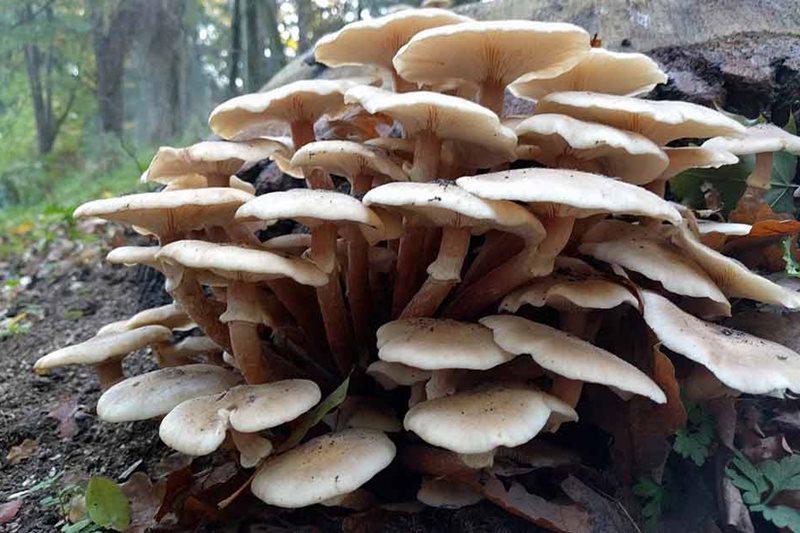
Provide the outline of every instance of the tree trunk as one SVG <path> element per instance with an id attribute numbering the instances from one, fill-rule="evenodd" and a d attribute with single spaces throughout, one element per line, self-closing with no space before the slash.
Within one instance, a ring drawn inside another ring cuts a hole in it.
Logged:
<path id="1" fill-rule="evenodd" d="M 231 16 L 231 44 L 229 58 L 230 56 L 230 67 L 228 79 L 228 91 L 231 96 L 238 94 L 239 90 L 235 82 L 239 76 L 239 64 L 241 56 L 241 0 L 233 0 Z"/>
<path id="2" fill-rule="evenodd" d="M 286 62 L 286 58 L 283 44 L 278 27 L 278 21 L 276 0 L 264 0 L 263 6 L 265 13 L 264 25 L 267 33 L 267 46 L 270 51 L 270 55 L 268 63 L 268 77 L 272 76 L 285 66 Z"/>
<path id="3" fill-rule="evenodd" d="M 259 4 L 258 0 L 246 0 L 246 7 L 245 11 L 247 55 L 246 68 L 247 66 L 246 78 L 247 82 L 246 87 L 248 91 L 253 92 L 257 91 L 266 81 L 267 77 L 266 72 L 266 59 L 264 55 L 265 45 L 259 22 Z"/>

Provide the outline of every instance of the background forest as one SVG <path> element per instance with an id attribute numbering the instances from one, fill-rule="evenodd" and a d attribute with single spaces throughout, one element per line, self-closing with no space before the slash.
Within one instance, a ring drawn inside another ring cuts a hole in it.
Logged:
<path id="1" fill-rule="evenodd" d="M 240 93 L 256 91 L 290 60 L 310 47 L 322 35 L 356 19 L 377 16 L 393 8 L 395 0 L 0 0 L 0 225 L 3 249 L 30 241 L 8 237 L 23 236 L 40 226 L 35 219 L 43 215 L 66 216 L 76 204 L 89 198 L 132 190 L 158 145 L 191 143 L 207 135 L 207 112 L 219 102 Z"/>

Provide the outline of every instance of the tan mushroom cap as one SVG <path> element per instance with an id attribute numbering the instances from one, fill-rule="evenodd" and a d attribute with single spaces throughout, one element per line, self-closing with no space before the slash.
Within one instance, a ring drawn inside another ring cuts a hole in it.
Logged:
<path id="1" fill-rule="evenodd" d="M 744 236 L 749 234 L 752 228 L 751 224 L 712 221 L 710 220 L 698 219 L 696 222 L 698 231 L 701 236 L 713 233 L 717 233 L 729 236 Z"/>
<path id="2" fill-rule="evenodd" d="M 409 386 L 426 381 L 431 378 L 431 372 L 403 364 L 378 360 L 373 362 L 367 367 L 366 372 L 386 390 L 391 390 L 401 386 Z"/>
<path id="3" fill-rule="evenodd" d="M 291 155 L 293 145 L 290 138 L 260 138 L 247 141 L 236 142 L 222 141 L 204 141 L 184 148 L 160 147 L 150 164 L 149 168 L 142 176 L 142 181 L 152 181 L 162 183 L 169 183 L 175 179 L 190 174 L 197 174 L 205 176 L 222 176 L 226 178 L 236 173 L 246 163 L 267 159 L 277 152 L 287 156 Z"/>
<path id="4" fill-rule="evenodd" d="M 641 134 L 659 145 L 664 145 L 673 140 L 684 138 L 705 138 L 723 135 L 735 136 L 744 133 L 745 128 L 737 122 L 714 110 L 692 103 L 677 101 L 655 101 L 589 92 L 568 91 L 549 94 L 538 101 L 535 114 L 552 113 L 568 115 L 581 120 L 600 123 Z"/>
<path id="5" fill-rule="evenodd" d="M 128 266 L 139 265 L 144 265 L 160 270 L 160 265 L 156 259 L 156 254 L 162 249 L 158 246 L 123 246 L 112 249 L 106 256 L 106 260 L 113 264 L 120 264 Z"/>
<path id="6" fill-rule="evenodd" d="M 554 92 L 571 91 L 594 91 L 599 93 L 626 96 L 634 96 L 648 92 L 658 85 L 667 81 L 667 76 L 649 56 L 638 53 L 615 52 L 600 48 L 592 48 L 574 67 L 559 75 L 552 77 L 528 77 L 523 81 L 518 81 L 509 85 L 509 90 L 516 96 L 536 100 Z"/>
<path id="7" fill-rule="evenodd" d="M 475 504 L 483 499 L 481 494 L 473 489 L 463 484 L 445 479 L 428 479 L 423 481 L 417 493 L 417 499 L 426 505 L 433 507 L 451 509 L 455 509 Z"/>
<path id="8" fill-rule="evenodd" d="M 176 190 L 151 193 L 142 193 L 106 199 L 94 200 L 81 205 L 74 212 L 74 217 L 96 217 L 137 226 L 157 235 L 178 234 L 203 227 L 220 226 L 230 224 L 237 209 L 254 196 L 238 189 L 212 187 L 203 189 Z"/>
<path id="9" fill-rule="evenodd" d="M 703 143 L 702 147 L 706 149 L 727 151 L 736 155 L 743 155 L 782 151 L 786 151 L 795 155 L 800 154 L 800 138 L 772 124 L 759 124 L 747 128 L 743 134 L 735 137 L 718 137 L 710 139 Z"/>
<path id="10" fill-rule="evenodd" d="M 381 360 L 392 363 L 399 363 L 423 370 L 452 369 L 456 368 L 480 370 L 485 370 L 510 361 L 514 355 L 500 348 L 494 341 L 491 331 L 482 325 L 446 319 L 424 318 L 399 319 L 385 324 L 377 330 L 377 340 L 378 356 Z"/>
<path id="11" fill-rule="evenodd" d="M 218 366 L 205 364 L 193 364 L 182 366 L 165 368 L 126 379 L 112 386 L 102 394 L 97 403 L 97 413 L 100 419 L 109 422 L 124 422 L 147 419 L 162 416 L 184 401 L 204 395 L 224 392 L 241 380 L 238 374 Z"/>
<path id="12" fill-rule="evenodd" d="M 535 279 L 530 283 L 520 288 L 507 295 L 500 304 L 499 309 L 503 311 L 515 312 L 525 304 L 535 307 L 549 306 L 562 311 L 568 311 L 575 308 L 592 309 L 610 309 L 627 304 L 638 308 L 638 300 L 625 286 L 603 279 L 570 279 L 565 276 L 554 275 Z"/>
<path id="13" fill-rule="evenodd" d="M 418 91 L 399 94 L 368 86 L 358 86 L 347 91 L 345 98 L 346 103 L 358 103 L 371 113 L 385 113 L 402 124 L 407 136 L 412 137 L 417 133 L 429 131 L 442 140 L 455 140 L 472 143 L 492 152 L 508 154 L 508 158 L 512 160 L 516 143 L 516 136 L 512 130 L 502 125 L 496 114 L 480 105 L 457 97 L 426 91 Z"/>
<path id="14" fill-rule="evenodd" d="M 650 217 L 678 224 L 682 222 L 681 214 L 668 202 L 641 187 L 590 173 L 562 169 L 528 168 L 459 178 L 457 182 L 459 186 L 479 197 L 496 200 L 504 199 L 529 203 L 534 211 L 549 216 L 573 216 L 581 218 L 604 213 Z"/>
<path id="15" fill-rule="evenodd" d="M 680 248 L 706 272 L 714 281 L 719 288 L 729 297 L 742 297 L 765 303 L 783 306 L 792 309 L 800 308 L 800 293 L 788 289 L 752 272 L 739 262 L 720 253 L 702 244 L 694 234 L 686 226 L 680 226 L 673 231 L 671 236 L 672 242 Z"/>
<path id="16" fill-rule="evenodd" d="M 364 194 L 363 203 L 369 206 L 378 206 L 397 211 L 408 217 L 412 217 L 423 223 L 438 226 L 450 226 L 472 228 L 475 234 L 494 228 L 520 235 L 530 244 L 537 244 L 545 238 L 545 230 L 540 221 L 526 209 L 512 202 L 501 200 L 486 200 L 468 192 L 454 183 L 428 182 L 392 182 L 377 187 Z"/>
<path id="17" fill-rule="evenodd" d="M 707 298 L 716 303 L 715 308 L 722 316 L 730 316 L 730 304 L 724 294 L 702 267 L 686 256 L 684 252 L 672 244 L 646 239 L 631 238 L 592 243 L 584 243 L 579 246 L 579 251 L 596 259 L 634 271 L 650 279 L 657 281 L 669 292 L 695 298 Z"/>
<path id="18" fill-rule="evenodd" d="M 516 80 L 526 80 L 532 77 L 550 77 L 558 75 L 573 67 L 589 52 L 590 37 L 586 31 L 572 24 L 514 20 L 469 22 L 433 28 L 419 32 L 396 53 L 393 63 L 400 76 L 409 81 L 434 85 L 444 82 L 456 81 L 471 84 L 490 84 L 503 87 Z M 532 50 L 546 51 L 546 53 L 531 53 Z"/>
<path id="19" fill-rule="evenodd" d="M 256 137 L 273 123 L 314 122 L 325 113 L 343 105 L 343 94 L 356 83 L 349 80 L 316 80 L 302 80 L 287 84 L 267 92 L 242 95 L 231 99 L 217 106 L 209 116 L 209 124 L 213 132 L 226 139 L 239 138 L 239 139 Z"/>
<path id="20" fill-rule="evenodd" d="M 104 326 L 98 330 L 97 335 L 127 331 L 146 326 L 155 325 L 160 325 L 172 330 L 184 331 L 192 329 L 197 326 L 186 313 L 186 312 L 174 303 L 153 308 L 142 311 L 125 320 L 118 321 Z"/>
<path id="21" fill-rule="evenodd" d="M 610 386 L 618 389 L 647 397 L 657 403 L 666 403 L 666 397 L 662 390 L 649 377 L 634 366 L 609 352 L 571 335 L 554 328 L 512 315 L 496 315 L 482 318 L 479 322 L 492 330 L 495 342 L 504 349 L 517 355 L 528 354 L 543 368 L 557 374 L 571 379 Z"/>
<path id="22" fill-rule="evenodd" d="M 489 385 L 482 387 L 419 403 L 412 407 L 405 416 L 404 425 L 406 429 L 415 433 L 428 443 L 462 454 L 472 454 L 488 452 L 500 446 L 517 446 L 530 440 L 542 430 L 552 414 L 570 421 L 577 421 L 577 415 L 571 407 L 562 401 L 541 391 L 518 385 Z"/>
<path id="23" fill-rule="evenodd" d="M 686 170 L 693 168 L 718 168 L 722 166 L 736 164 L 739 158 L 730 152 L 723 150 L 712 149 L 705 147 L 675 147 L 677 148 L 665 147 L 662 148 L 670 160 L 668 166 L 658 178 L 664 180 L 669 179 Z"/>
<path id="24" fill-rule="evenodd" d="M 537 146 L 539 150 L 536 160 L 555 168 L 577 163 L 583 170 L 589 170 L 608 176 L 618 177 L 627 182 L 637 184 L 643 184 L 654 180 L 666 169 L 669 162 L 667 155 L 653 142 L 641 135 L 596 123 L 585 122 L 565 115 L 553 114 L 537 114 L 519 123 L 515 129 L 520 143 Z"/>
<path id="25" fill-rule="evenodd" d="M 643 302 L 645 321 L 667 348 L 707 367 L 725 385 L 745 393 L 782 395 L 786 389 L 796 393 L 800 390 L 800 355 L 787 347 L 735 330 L 700 320 L 683 311 L 663 297 L 655 293 L 644 290 L 640 292 Z"/>
<path id="26" fill-rule="evenodd" d="M 286 508 L 296 508 L 320 503 L 326 500 L 354 491 L 391 463 L 396 453 L 395 445 L 382 432 L 365 429 L 350 429 L 317 437 L 267 462 L 257 473 L 251 484 L 251 489 L 254 495 L 268 504 Z"/>
<path id="27" fill-rule="evenodd" d="M 445 9 L 427 8 L 403 10 L 370 20 L 362 20 L 348 24 L 338 31 L 324 36 L 317 42 L 314 52 L 316 61 L 331 67 L 350 65 L 374 65 L 393 70 L 392 60 L 398 49 L 406 43 L 412 36 L 425 29 L 451 24 L 470 21 L 469 17 L 461 16 Z"/>
<path id="28" fill-rule="evenodd" d="M 305 145 L 295 153 L 291 160 L 291 165 L 307 169 L 318 167 L 323 169 L 332 174 L 350 179 L 361 174 L 383 176 L 394 181 L 406 181 L 410 178 L 403 169 L 386 156 L 377 151 L 359 143 L 350 141 L 317 141 Z"/>
<path id="29" fill-rule="evenodd" d="M 326 285 L 329 277 L 310 262 L 302 259 L 281 256 L 265 250 L 194 240 L 180 240 L 163 247 L 156 258 L 163 263 L 174 266 L 180 270 L 184 268 L 210 272 L 218 276 L 234 281 L 255 282 L 284 277 L 288 277 L 301 284 L 316 286 Z"/>
<path id="30" fill-rule="evenodd" d="M 92 365 L 115 359 L 119 359 L 130 353 L 155 343 L 166 342 L 173 336 L 168 328 L 158 325 L 150 325 L 127 331 L 111 333 L 100 336 L 93 337 L 81 343 L 59 349 L 39 358 L 34 365 L 34 372 L 42 374 L 51 369 L 72 364 L 85 365 Z"/>
<path id="31" fill-rule="evenodd" d="M 310 380 L 292 379 L 260 385 L 242 385 L 234 387 L 223 394 L 204 395 L 183 402 L 170 411 L 161 422 L 158 434 L 164 443 L 176 450 L 189 455 L 206 455 L 217 449 L 224 442 L 228 428 L 244 433 L 253 433 L 280 425 L 293 420 L 307 411 L 319 402 L 321 395 L 319 387 Z"/>

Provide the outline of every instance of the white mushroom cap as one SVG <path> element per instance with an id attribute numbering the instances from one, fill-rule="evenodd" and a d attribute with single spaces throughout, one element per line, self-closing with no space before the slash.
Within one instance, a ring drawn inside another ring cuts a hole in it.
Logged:
<path id="1" fill-rule="evenodd" d="M 612 309 L 624 303 L 638 308 L 638 302 L 635 296 L 624 286 L 604 279 L 570 279 L 565 276 L 557 275 L 552 275 L 547 277 L 535 279 L 530 283 L 510 293 L 502 300 L 499 309 L 503 311 L 515 312 L 525 304 L 535 307 L 542 307 L 546 305 L 562 311 L 567 311 L 575 308 L 592 309 Z"/>
<path id="2" fill-rule="evenodd" d="M 749 234 L 752 229 L 752 225 L 740 223 L 722 222 L 700 219 L 696 220 L 698 232 L 701 236 L 713 233 L 717 233 L 728 236 L 744 236 Z"/>
<path id="3" fill-rule="evenodd" d="M 360 174 L 384 176 L 394 181 L 405 181 L 409 179 L 407 173 L 397 164 L 377 150 L 356 142 L 348 141 L 317 141 L 305 145 L 294 154 L 291 161 L 293 166 L 309 169 L 317 167 L 322 168 L 332 174 L 350 179 Z"/>
<path id="4" fill-rule="evenodd" d="M 141 264 L 147 266 L 160 270 L 160 265 L 156 259 L 156 255 L 160 250 L 160 246 L 122 246 L 113 249 L 106 255 L 106 260 L 113 264 L 122 264 L 128 266 L 137 265 Z"/>
<path id="5" fill-rule="evenodd" d="M 165 191 L 154 193 L 142 193 L 91 201 L 81 205 L 74 211 L 74 217 L 96 217 L 137 226 L 158 235 L 182 233 L 194 229 L 205 227 L 226 225 L 231 223 L 236 209 L 254 196 L 238 189 L 226 187 L 222 188 L 210 188 Z"/>
<path id="6" fill-rule="evenodd" d="M 705 138 L 722 135 L 741 135 L 746 129 L 737 122 L 714 110 L 692 103 L 677 101 L 655 101 L 589 92 L 569 91 L 549 94 L 537 102 L 535 114 L 552 113 L 565 114 L 584 121 L 597 122 L 618 128 L 639 133 L 652 140 L 659 145 L 664 145 L 673 140 L 684 138 Z"/>
<path id="7" fill-rule="evenodd" d="M 722 166 L 736 164 L 739 158 L 730 152 L 722 150 L 713 150 L 707 147 L 662 147 L 669 159 L 669 164 L 658 179 L 664 180 L 669 179 L 686 170 L 693 168 L 718 168 Z"/>
<path id="8" fill-rule="evenodd" d="M 640 294 L 643 301 L 644 319 L 661 341 L 665 347 L 703 365 L 713 372 L 719 380 L 729 387 L 746 393 L 782 395 L 786 389 L 796 393 L 800 391 L 800 355 L 787 347 L 735 330 L 700 320 L 683 311 L 663 297 L 650 291 L 642 290 Z"/>
<path id="9" fill-rule="evenodd" d="M 394 458 L 396 451 L 394 444 L 382 432 L 364 429 L 350 429 L 318 437 L 268 461 L 258 472 L 252 482 L 251 489 L 254 495 L 268 504 L 288 508 L 297 508 L 319 503 L 356 490 L 388 465 Z"/>
<path id="10" fill-rule="evenodd" d="M 328 277 L 312 263 L 302 259 L 286 257 L 264 250 L 240 247 L 235 245 L 221 244 L 195 240 L 181 240 L 163 246 L 157 257 L 160 262 L 176 267 L 174 283 L 179 283 L 182 269 L 186 268 L 194 270 L 207 271 L 224 278 L 235 281 L 254 282 L 278 278 L 287 277 L 305 285 L 321 286 L 327 283 Z"/>
<path id="11" fill-rule="evenodd" d="M 395 363 L 378 360 L 371 363 L 366 369 L 366 373 L 378 382 L 384 389 L 389 390 L 395 389 L 399 386 L 409 386 L 426 381 L 432 376 L 430 370 L 423 370 L 399 363 Z"/>
<path id="12" fill-rule="evenodd" d="M 727 151 L 736 155 L 743 155 L 782 151 L 786 151 L 795 155 L 800 154 L 800 138 L 772 124 L 759 124 L 747 128 L 743 135 L 732 137 L 718 137 L 710 139 L 703 143 L 702 147 L 713 150 Z"/>
<path id="13" fill-rule="evenodd" d="M 420 132 L 430 131 L 441 140 L 454 140 L 472 143 L 492 152 L 507 154 L 509 159 L 513 158 L 516 141 L 516 136 L 512 130 L 502 125 L 496 114 L 477 104 L 458 97 L 425 91 L 420 91 L 398 94 L 368 86 L 358 86 L 347 91 L 345 98 L 346 103 L 358 103 L 371 113 L 385 113 L 401 123 L 407 136 L 411 137 Z"/>
<path id="14" fill-rule="evenodd" d="M 404 423 L 406 429 L 415 433 L 428 443 L 462 454 L 471 454 L 488 452 L 500 446 L 515 446 L 525 443 L 534 437 L 544 428 L 552 414 L 574 422 L 578 416 L 571 407 L 559 399 L 537 390 L 518 385 L 490 385 L 448 396 L 418 403 L 407 412 Z"/>
<path id="15" fill-rule="evenodd" d="M 484 370 L 494 367 L 513 359 L 514 355 L 502 349 L 494 342 L 491 331 L 483 325 L 446 319 L 422 318 L 410 318 L 389 322 L 380 327 L 377 332 L 378 355 L 381 360 L 393 363 L 400 363 L 424 370 L 451 369 L 456 368 Z"/>
<path id="16" fill-rule="evenodd" d="M 375 205 L 400 212 L 404 215 L 413 217 L 421 222 L 437 226 L 451 226 L 473 228 L 476 234 L 492 228 L 514 233 L 523 237 L 529 245 L 535 245 L 545 238 L 545 229 L 537 218 L 526 209 L 512 202 L 499 200 L 486 200 L 474 195 L 453 183 L 430 182 L 426 183 L 412 182 L 393 182 L 375 188 L 364 194 L 363 203 L 369 206 Z"/>
<path id="17" fill-rule="evenodd" d="M 171 332 L 168 328 L 158 325 L 150 325 L 127 331 L 115 332 L 93 337 L 81 343 L 59 349 L 39 358 L 34 365 L 34 372 L 42 374 L 51 369 L 63 366 L 76 364 L 83 365 L 92 365 L 115 359 L 119 359 L 132 352 L 156 343 L 169 341 L 172 336 Z"/>
<path id="18" fill-rule="evenodd" d="M 236 173 L 245 163 L 269 159 L 276 151 L 286 156 L 291 155 L 293 145 L 290 138 L 261 138 L 240 142 L 218 141 L 205 141 L 184 148 L 160 147 L 150 164 L 149 168 L 142 176 L 142 181 L 152 181 L 162 183 L 170 183 L 173 179 L 192 174 L 207 176 L 229 176 Z"/>
<path id="19" fill-rule="evenodd" d="M 238 138 L 240 139 L 257 137 L 273 123 L 291 123 L 297 121 L 313 123 L 326 112 L 339 108 L 343 105 L 343 94 L 356 83 L 349 80 L 333 80 L 313 79 L 293 82 L 263 93 L 247 94 L 230 99 L 217 106 L 210 115 L 209 124 L 213 132 L 226 139 Z"/>
<path id="20" fill-rule="evenodd" d="M 515 354 L 529 354 L 538 365 L 554 373 L 575 380 L 606 385 L 624 391 L 645 396 L 657 403 L 666 403 L 666 397 L 662 390 L 649 377 L 634 366 L 609 352 L 554 328 L 512 315 L 496 315 L 483 318 L 479 321 L 493 331 L 495 341 L 504 349 Z"/>
<path id="21" fill-rule="evenodd" d="M 714 306 L 720 315 L 730 316 L 730 304 L 724 294 L 711 278 L 700 266 L 685 255 L 680 249 L 669 243 L 645 239 L 619 239 L 602 242 L 584 243 L 579 246 L 579 251 L 596 259 L 634 271 L 660 283 L 666 290 L 676 294 L 697 298 L 707 298 L 719 305 Z"/>
<path id="22" fill-rule="evenodd" d="M 564 162 L 577 165 L 583 170 L 590 170 L 596 173 L 620 178 L 624 181 L 636 184 L 643 184 L 654 180 L 666 169 L 669 161 L 665 153 L 653 142 L 641 135 L 601 124 L 581 121 L 565 115 L 551 114 L 538 114 L 523 121 L 516 126 L 515 131 L 521 144 L 536 145 L 539 149 L 536 159 L 550 167 L 562 167 Z"/>
<path id="23" fill-rule="evenodd" d="M 162 416 L 184 401 L 204 395 L 223 392 L 238 382 L 240 378 L 238 374 L 215 365 L 194 364 L 182 366 L 165 368 L 126 379 L 112 386 L 102 394 L 97 403 L 97 413 L 100 419 L 109 422 L 124 422 L 147 419 Z"/>
<path id="24" fill-rule="evenodd" d="M 451 509 L 456 509 L 475 504 L 483 499 L 481 494 L 473 489 L 464 484 L 444 479 L 426 479 L 422 483 L 417 493 L 417 499 L 426 505 L 433 507 Z"/>
<path id="25" fill-rule="evenodd" d="M 146 326 L 155 325 L 160 325 L 172 330 L 184 331 L 192 329 L 197 326 L 186 313 L 176 303 L 172 303 L 166 305 L 144 310 L 134 315 L 126 320 L 115 322 L 104 326 L 98 330 L 97 335 L 102 335 L 107 333 L 127 331 Z"/>
<path id="26" fill-rule="evenodd" d="M 444 25 L 470 21 L 469 17 L 462 16 L 445 9 L 427 8 L 402 10 L 385 16 L 367 20 L 362 20 L 348 24 L 338 31 L 324 36 L 317 42 L 314 52 L 316 61 L 331 67 L 351 65 L 374 65 L 393 70 L 392 60 L 398 49 L 407 42 L 410 38 L 421 30 Z"/>
<path id="27" fill-rule="evenodd" d="M 585 30 L 573 24 L 515 20 L 469 22 L 432 28 L 418 33 L 398 51 L 392 62 L 401 77 L 412 82 L 434 85 L 454 81 L 476 84 L 489 83 L 503 87 L 518 79 L 526 80 L 532 77 L 550 77 L 558 75 L 573 67 L 589 52 L 590 37 Z M 547 53 L 531 53 L 537 50 Z"/>
<path id="28" fill-rule="evenodd" d="M 232 388 L 223 394 L 215 394 L 197 397 L 183 402 L 170 411 L 163 419 L 159 428 L 159 437 L 171 448 L 190 455 L 205 455 L 215 450 L 222 444 L 229 428 L 242 433 L 253 433 L 274 427 L 293 420 L 307 411 L 319 402 L 321 395 L 319 387 L 311 381 L 295 379 L 274 382 L 261 385 L 243 385 Z"/>
<path id="29" fill-rule="evenodd" d="M 583 57 L 578 64 L 561 74 L 553 77 L 528 77 L 523 81 L 518 81 L 510 84 L 509 89 L 515 96 L 536 100 L 550 93 L 566 91 L 594 91 L 600 93 L 627 96 L 634 96 L 649 92 L 658 84 L 667 83 L 667 76 L 650 57 L 639 53 L 615 52 L 600 48 L 591 48 L 588 54 Z"/>
<path id="30" fill-rule="evenodd" d="M 459 178 L 457 182 L 459 186 L 479 197 L 496 200 L 504 199 L 529 203 L 534 210 L 550 216 L 575 216 L 581 218 L 603 213 L 642 216 L 665 220 L 673 224 L 679 224 L 683 220 L 679 212 L 665 200 L 640 187 L 605 177 L 579 171 L 559 169 L 529 168 Z"/>

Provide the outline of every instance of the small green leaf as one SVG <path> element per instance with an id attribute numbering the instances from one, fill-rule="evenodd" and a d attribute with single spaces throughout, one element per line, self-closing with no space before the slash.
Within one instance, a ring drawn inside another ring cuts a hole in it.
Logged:
<path id="1" fill-rule="evenodd" d="M 285 451 L 295 446 L 301 442 L 305 436 L 307 432 L 323 419 L 328 413 L 340 405 L 346 398 L 349 385 L 349 375 L 336 389 L 311 411 L 307 412 L 304 416 L 299 419 L 297 424 L 287 439 L 280 447 L 279 451 Z"/>
<path id="2" fill-rule="evenodd" d="M 687 412 L 687 426 L 676 431 L 673 446 L 673 450 L 683 457 L 692 461 L 698 466 L 703 466 L 710 453 L 709 449 L 714 440 L 714 418 L 698 404 L 684 400 Z"/>
<path id="3" fill-rule="evenodd" d="M 130 525 L 131 515 L 129 502 L 119 486 L 109 478 L 101 476 L 93 476 L 88 483 L 85 496 L 88 515 L 95 524 L 118 531 L 124 531 Z"/>
<path id="4" fill-rule="evenodd" d="M 794 532 L 800 532 L 800 512 L 787 506 L 777 505 L 779 506 L 765 506 L 760 511 L 763 517 L 780 528 L 787 528 Z"/>

